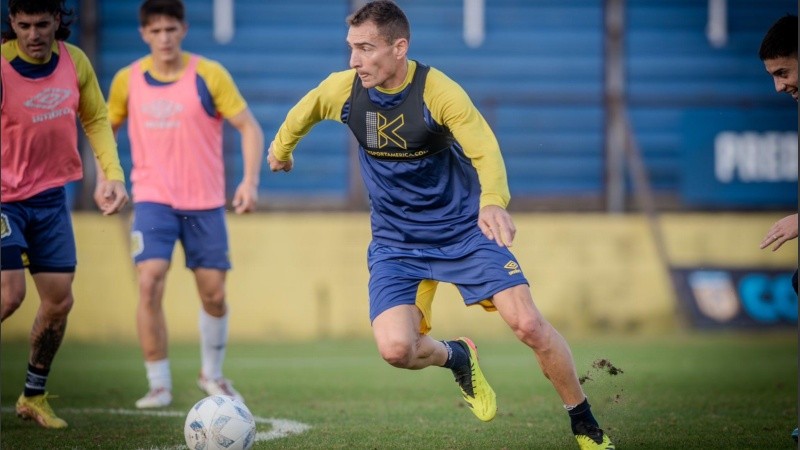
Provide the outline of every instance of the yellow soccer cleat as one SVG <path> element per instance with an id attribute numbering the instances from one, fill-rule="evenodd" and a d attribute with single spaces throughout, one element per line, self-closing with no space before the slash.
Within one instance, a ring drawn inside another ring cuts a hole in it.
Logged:
<path id="1" fill-rule="evenodd" d="M 577 431 L 580 433 L 575 435 L 578 443 L 581 450 L 615 450 L 615 446 L 607 435 L 599 427 L 592 425 L 587 425 L 583 426 L 579 425 Z"/>
<path id="2" fill-rule="evenodd" d="M 464 399 L 470 407 L 472 411 L 480 420 L 488 422 L 494 418 L 497 410 L 495 393 L 482 373 L 478 363 L 478 358 L 477 347 L 469 338 L 461 337 L 455 340 L 460 342 L 469 353 L 469 366 L 458 370 L 454 370 L 455 380 L 459 385 Z"/>
<path id="3" fill-rule="evenodd" d="M 67 422 L 55 415 L 47 400 L 48 393 L 31 397 L 27 397 L 22 394 L 16 402 L 16 412 L 19 417 L 25 420 L 35 420 L 41 426 L 45 428 L 60 429 L 67 427 Z"/>

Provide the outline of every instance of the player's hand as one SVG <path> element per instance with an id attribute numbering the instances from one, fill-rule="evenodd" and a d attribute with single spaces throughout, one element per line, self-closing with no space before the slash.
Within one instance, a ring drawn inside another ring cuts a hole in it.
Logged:
<path id="1" fill-rule="evenodd" d="M 236 214 L 248 213 L 254 211 L 256 208 L 258 200 L 258 193 L 257 186 L 251 183 L 242 181 L 237 188 L 233 198 L 232 205 Z"/>
<path id="2" fill-rule="evenodd" d="M 798 214 L 792 214 L 781 219 L 774 223 L 760 244 L 760 250 L 772 245 L 772 251 L 775 251 L 782 246 L 785 242 L 798 237 Z"/>
<path id="3" fill-rule="evenodd" d="M 94 199 L 98 207 L 105 216 L 116 214 L 128 203 L 129 198 L 124 183 L 117 180 L 102 180 L 97 183 L 94 194 Z"/>
<path id="4" fill-rule="evenodd" d="M 502 207 L 495 205 L 487 205 L 480 209 L 478 220 L 478 226 L 486 237 L 496 242 L 501 247 L 511 247 L 516 233 L 516 229 L 509 213 Z"/>
<path id="5" fill-rule="evenodd" d="M 281 171 L 288 172 L 292 170 L 294 161 L 293 160 L 293 156 L 290 155 L 290 158 L 286 161 L 281 161 L 277 159 L 274 155 L 273 148 L 274 144 L 271 144 L 268 151 L 267 160 L 269 166 L 271 171 L 274 172 Z"/>

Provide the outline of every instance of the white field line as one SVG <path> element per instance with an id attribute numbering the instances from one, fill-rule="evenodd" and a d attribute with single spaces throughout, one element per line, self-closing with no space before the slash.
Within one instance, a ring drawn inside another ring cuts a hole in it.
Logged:
<path id="1" fill-rule="evenodd" d="M 257 431 L 255 439 L 255 442 L 274 440 L 293 435 L 300 434 L 310 429 L 311 425 L 286 419 L 276 418 L 265 418 L 254 416 L 254 419 L 257 424 L 270 424 L 273 428 L 269 431 Z M 59 408 L 60 412 L 71 414 L 107 414 L 116 415 L 168 417 L 185 417 L 187 413 L 178 411 L 158 410 L 140 410 L 118 409 L 88 408 Z M 185 444 L 166 447 L 150 447 L 145 450 L 177 450 L 186 448 Z M 12 407 L 3 407 L 1 412 L 8 413 L 12 413 L 16 410 Z"/>

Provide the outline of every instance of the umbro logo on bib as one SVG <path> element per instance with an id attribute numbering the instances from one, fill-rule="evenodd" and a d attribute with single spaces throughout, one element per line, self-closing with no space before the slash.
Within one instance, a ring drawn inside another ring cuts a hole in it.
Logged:
<path id="1" fill-rule="evenodd" d="M 38 123 L 55 119 L 62 116 L 70 114 L 74 111 L 70 107 L 55 109 L 71 96 L 72 91 L 68 89 L 55 88 L 51 87 L 43 90 L 26 101 L 24 105 L 29 108 L 46 110 L 49 112 L 33 116 L 32 123 Z"/>

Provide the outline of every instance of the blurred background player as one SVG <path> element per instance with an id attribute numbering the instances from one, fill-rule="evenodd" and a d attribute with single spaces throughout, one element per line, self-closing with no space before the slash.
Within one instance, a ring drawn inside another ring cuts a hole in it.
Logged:
<path id="1" fill-rule="evenodd" d="M 228 306 L 226 302 L 225 279 L 230 266 L 225 215 L 225 189 L 223 151 L 223 118 L 240 132 L 244 164 L 244 177 L 232 197 L 236 214 L 251 212 L 256 206 L 261 163 L 264 150 L 263 133 L 229 74 L 219 63 L 181 50 L 181 45 L 188 29 L 181 0 L 146 0 L 140 6 L 140 36 L 150 48 L 150 54 L 121 69 L 113 79 L 109 95 L 109 117 L 115 132 L 127 118 L 133 164 L 131 176 L 134 217 L 132 228 L 132 251 L 137 270 L 140 295 L 137 312 L 137 330 L 145 362 L 150 391 L 135 403 L 138 408 L 164 407 L 172 401 L 167 331 L 162 303 L 166 278 L 175 241 L 180 240 L 185 253 L 187 267 L 193 271 L 202 305 L 199 320 L 201 347 L 201 369 L 197 384 L 206 393 L 242 398 L 222 373 L 228 334 Z"/>
<path id="2" fill-rule="evenodd" d="M 62 0 L 9 0 L 10 31 L 4 33 L 0 63 L 2 149 L 0 231 L 2 297 L 0 301 L 0 320 L 5 320 L 21 305 L 26 293 L 25 266 L 30 271 L 41 300 L 30 335 L 30 353 L 24 391 L 16 403 L 16 414 L 25 419 L 32 419 L 45 428 L 65 428 L 68 423 L 55 415 L 49 404 L 45 388 L 52 362 L 64 338 L 68 315 L 73 305 L 72 284 L 77 263 L 75 241 L 65 188 L 68 182 L 81 179 L 83 175 L 82 164 L 77 145 L 76 115 L 80 121 L 107 181 L 98 186 L 96 201 L 104 215 L 116 214 L 127 202 L 128 197 L 113 135 L 108 120 L 106 106 L 94 71 L 87 57 L 79 48 L 64 42 L 69 36 L 72 11 L 66 10 Z"/>
<path id="3" fill-rule="evenodd" d="M 772 77 L 776 92 L 784 92 L 790 95 L 797 102 L 798 96 L 798 19 L 796 15 L 787 14 L 772 25 L 763 38 L 759 51 L 759 56 L 764 65 L 766 70 Z M 798 214 L 794 213 L 783 218 L 773 224 L 760 244 L 762 250 L 772 245 L 772 251 L 777 251 L 785 242 L 798 237 Z M 798 292 L 798 272 L 796 268 L 792 278 L 792 285 L 796 293 Z M 792 433 L 793 440 L 798 441 L 798 427 Z"/>
<path id="4" fill-rule="evenodd" d="M 505 209 L 510 199 L 503 160 L 494 134 L 462 88 L 439 71 L 407 58 L 410 36 L 409 22 L 401 9 L 391 1 L 371 1 L 348 18 L 351 70 L 333 73 L 290 110 L 270 147 L 268 161 L 272 171 L 290 171 L 294 165 L 291 153 L 301 139 L 321 120 L 334 120 L 347 124 L 361 145 L 359 156 L 362 177 L 369 192 L 373 238 L 368 250 L 370 313 L 374 336 L 381 356 L 394 367 L 409 369 L 442 366 L 451 369 L 467 403 L 479 420 L 490 421 L 496 416 L 496 395 L 479 368 L 477 348 L 469 338 L 438 342 L 429 336 L 431 307 L 438 281 L 456 284 L 467 305 L 480 304 L 491 311 L 496 309 L 521 341 L 533 349 L 543 372 L 555 387 L 571 417 L 573 431 L 581 448 L 615 448 L 594 418 L 577 377 L 569 345 L 536 309 L 526 279 L 509 248 L 515 235 L 514 223 Z"/>

